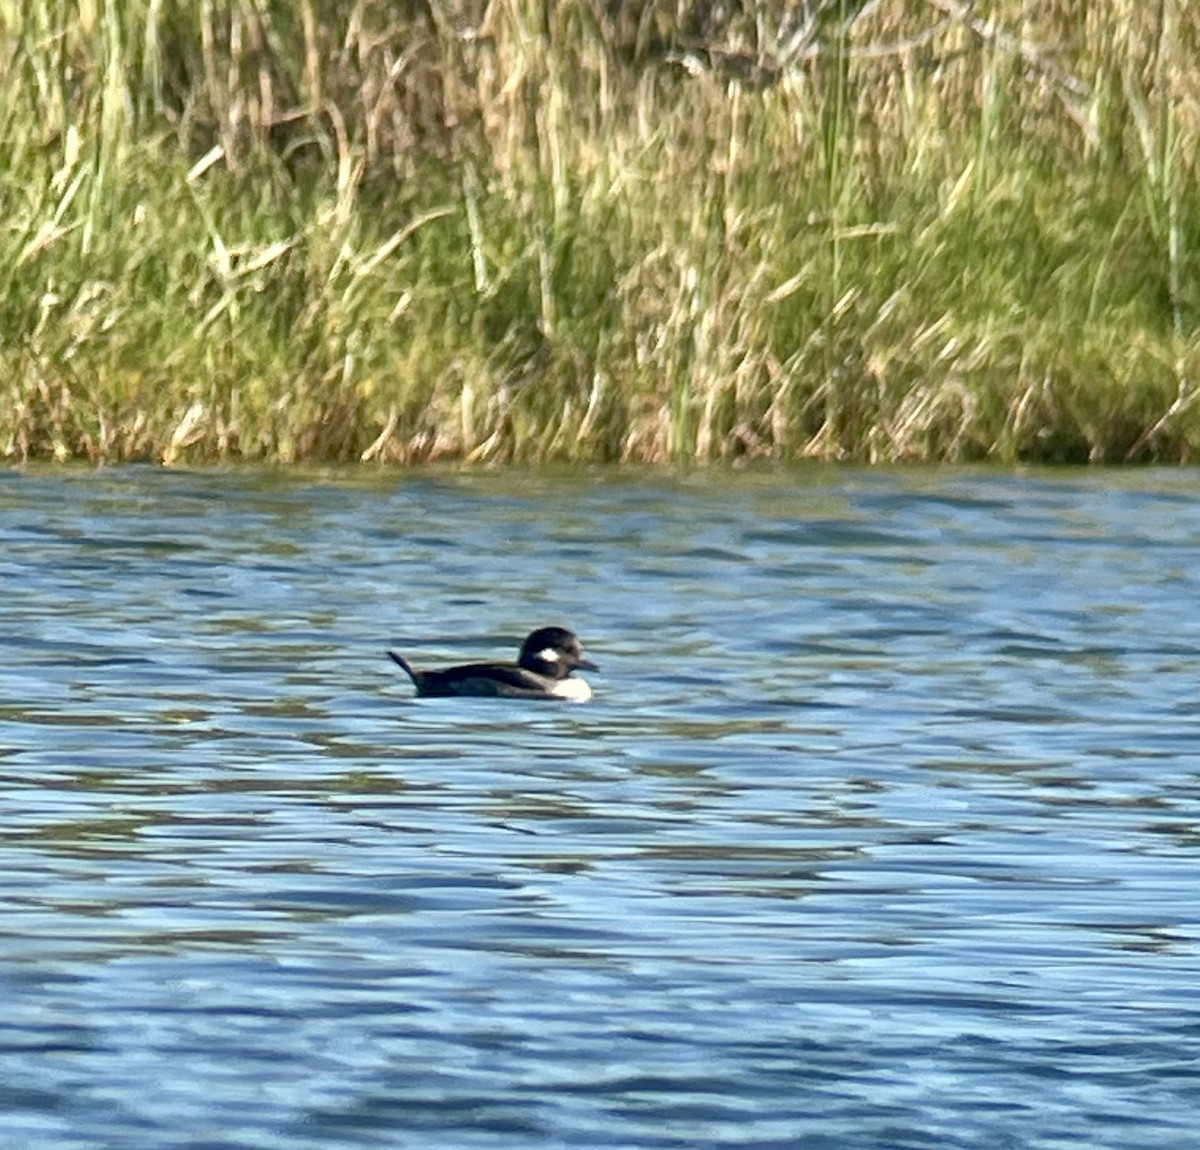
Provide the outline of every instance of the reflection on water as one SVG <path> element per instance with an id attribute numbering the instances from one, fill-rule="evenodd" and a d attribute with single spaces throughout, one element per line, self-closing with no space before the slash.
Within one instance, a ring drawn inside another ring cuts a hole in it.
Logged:
<path id="1" fill-rule="evenodd" d="M 304 475 L 127 471 L 0 474 L 0 777 L 0 1145 L 48 1147 L 940 1147 L 1189 1146 L 1198 1058 L 1200 780 L 1195 653 L 1200 642 L 1200 484 L 1191 474 L 761 472 L 756 474 Z M 533 624 L 573 624 L 603 668 L 588 707 L 413 698 L 382 652 L 390 644 L 429 662 L 509 656 Z"/>

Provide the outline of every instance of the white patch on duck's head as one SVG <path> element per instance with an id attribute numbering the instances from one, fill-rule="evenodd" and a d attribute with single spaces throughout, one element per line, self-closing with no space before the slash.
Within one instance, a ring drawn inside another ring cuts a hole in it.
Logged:
<path id="1" fill-rule="evenodd" d="M 553 647 L 546 647 L 534 656 L 537 660 L 552 664 L 558 662 L 561 658 L 561 652 L 557 649 Z"/>
<path id="2" fill-rule="evenodd" d="M 555 697 L 574 702 L 587 702 L 593 697 L 593 693 L 588 683 L 580 678 L 572 677 L 557 681 L 549 689 L 549 693 Z"/>

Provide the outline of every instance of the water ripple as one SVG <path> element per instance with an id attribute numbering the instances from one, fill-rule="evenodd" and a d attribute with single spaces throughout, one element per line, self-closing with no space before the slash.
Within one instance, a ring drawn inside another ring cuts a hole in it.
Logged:
<path id="1" fill-rule="evenodd" d="M 0 482 L 0 563 L 7 591 L 0 666 L 0 1099 L 5 1145 L 46 1148 L 637 1147 L 1030 1148 L 1190 1146 L 1200 1057 L 1197 769 L 1194 656 L 1200 637 L 1200 504 L 1192 474 L 752 472 L 667 478 L 631 473 L 386 476 L 128 470 L 10 472 Z M 395 645 L 428 662 L 511 654 L 530 625 L 556 619 L 576 625 L 602 668 L 590 707 L 533 708 L 500 701 L 415 700 L 382 652 Z"/>

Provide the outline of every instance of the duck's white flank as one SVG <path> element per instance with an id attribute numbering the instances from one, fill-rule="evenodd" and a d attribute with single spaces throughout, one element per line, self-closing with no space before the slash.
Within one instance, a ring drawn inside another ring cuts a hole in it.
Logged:
<path id="1" fill-rule="evenodd" d="M 584 679 L 572 677 L 556 681 L 548 691 L 555 697 L 574 702 L 586 702 L 592 698 L 593 693 L 588 683 Z"/>

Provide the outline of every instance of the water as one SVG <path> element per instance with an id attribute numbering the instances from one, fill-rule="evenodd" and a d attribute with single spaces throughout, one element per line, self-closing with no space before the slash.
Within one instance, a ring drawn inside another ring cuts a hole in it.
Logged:
<path id="1" fill-rule="evenodd" d="M 1193 1147 L 1200 1086 L 1200 725 L 1196 719 L 1200 602 L 1200 478 L 1193 473 L 800 473 L 536 476 L 195 474 L 134 470 L 0 474 L 0 1146 L 46 1150 L 250 1148 L 924 1148 Z M 535 623 L 573 624 L 602 668 L 589 706 L 413 699 L 385 644 L 428 664 L 508 654 Z"/>

